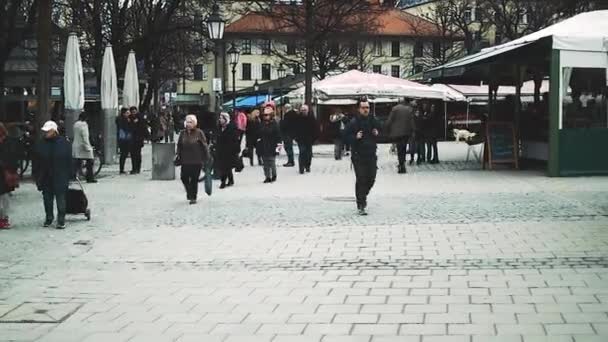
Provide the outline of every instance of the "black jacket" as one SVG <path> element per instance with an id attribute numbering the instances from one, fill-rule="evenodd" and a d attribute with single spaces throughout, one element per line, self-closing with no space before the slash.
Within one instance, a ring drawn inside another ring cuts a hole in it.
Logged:
<path id="1" fill-rule="evenodd" d="M 132 135 L 132 142 L 135 147 L 143 147 L 144 141 L 148 138 L 149 134 L 147 127 L 147 124 L 142 115 L 138 113 L 137 117 L 138 121 L 136 123 L 134 117 L 130 122 L 130 128 Z"/>
<path id="2" fill-rule="evenodd" d="M 51 139 L 43 139 L 36 144 L 35 151 L 35 160 L 37 164 L 37 172 L 35 176 L 37 186 L 39 190 L 46 191 L 51 191 L 59 193 L 67 191 L 72 172 L 72 161 L 71 144 L 61 135 Z"/>
<path id="3" fill-rule="evenodd" d="M 281 135 L 293 138 L 295 135 L 296 128 L 297 126 L 297 121 L 299 116 L 297 112 L 295 110 L 291 110 L 287 112 L 286 112 L 281 123 L 280 130 L 281 128 Z"/>
<path id="4" fill-rule="evenodd" d="M 216 153 L 218 154 L 216 159 L 219 167 L 223 169 L 229 169 L 235 167 L 240 149 L 239 140 L 236 127 L 231 121 L 222 132 L 221 127 L 218 131 Z"/>
<path id="5" fill-rule="evenodd" d="M 247 147 L 251 148 L 252 146 L 256 146 L 257 141 L 259 138 L 260 131 L 261 127 L 261 121 L 257 118 L 252 120 L 248 120 L 246 131 L 246 143 Z"/>
<path id="6" fill-rule="evenodd" d="M 260 152 L 260 155 L 264 157 L 271 157 L 276 155 L 276 151 L 277 145 L 281 142 L 281 138 L 279 126 L 277 122 L 272 120 L 268 122 L 262 122 L 260 130 L 260 139 L 257 144 L 257 148 Z"/>
<path id="7" fill-rule="evenodd" d="M 345 133 L 346 141 L 351 145 L 352 157 L 353 160 L 364 159 L 376 159 L 377 145 L 378 136 L 374 136 L 372 132 L 375 128 L 380 134 L 381 128 L 381 123 L 373 116 L 364 117 L 358 114 L 355 118 L 353 118 L 346 128 Z M 364 133 L 362 139 L 357 139 L 357 134 L 360 130 Z"/>
<path id="8" fill-rule="evenodd" d="M 294 135 L 293 136 L 298 143 L 306 143 L 310 144 L 314 143 L 319 136 L 319 127 L 317 122 L 312 112 L 305 116 L 300 114 L 295 121 Z"/>

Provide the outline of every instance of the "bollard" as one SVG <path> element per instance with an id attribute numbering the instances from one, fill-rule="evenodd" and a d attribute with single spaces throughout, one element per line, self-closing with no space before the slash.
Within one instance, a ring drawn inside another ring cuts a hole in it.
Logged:
<path id="1" fill-rule="evenodd" d="M 175 180 L 176 175 L 175 170 L 174 160 L 175 154 L 175 143 L 152 143 L 152 180 Z"/>

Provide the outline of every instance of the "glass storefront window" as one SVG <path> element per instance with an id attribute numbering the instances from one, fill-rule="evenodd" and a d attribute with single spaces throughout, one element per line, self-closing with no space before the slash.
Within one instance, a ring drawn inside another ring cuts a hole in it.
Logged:
<path id="1" fill-rule="evenodd" d="M 562 94 L 563 120 L 563 129 L 574 128 L 608 128 L 608 96 L 607 69 L 601 68 L 573 68 L 567 67 L 562 69 L 564 86 L 564 93 Z"/>

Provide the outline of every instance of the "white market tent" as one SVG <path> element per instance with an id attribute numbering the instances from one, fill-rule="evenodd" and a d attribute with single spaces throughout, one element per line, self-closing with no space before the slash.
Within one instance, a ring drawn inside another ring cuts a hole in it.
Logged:
<path id="1" fill-rule="evenodd" d="M 366 73 L 356 70 L 352 70 L 342 74 L 330 77 L 319 81 L 313 82 L 313 94 L 320 104 L 326 104 L 341 103 L 346 99 L 354 100 L 354 98 L 361 96 L 369 96 L 373 102 L 379 103 L 396 102 L 396 99 L 405 97 L 431 99 L 446 99 L 447 95 L 443 90 L 437 89 L 421 84 L 401 79 L 374 73 Z M 289 97 L 297 98 L 303 96 L 304 92 L 303 87 L 289 93 Z"/>
<path id="2" fill-rule="evenodd" d="M 573 86 L 572 80 L 573 72 L 592 74 L 599 79 L 608 80 L 608 10 L 583 13 L 521 38 L 498 46 L 485 49 L 478 53 L 430 70 L 424 73 L 424 78 L 438 83 L 491 84 L 487 91 L 491 95 L 504 86 L 515 85 L 518 96 L 523 93 L 521 87 L 526 80 L 548 77 L 550 81 L 549 94 L 548 127 L 537 127 L 548 130 L 548 141 L 529 141 L 543 147 L 535 151 L 535 159 L 547 160 L 548 176 L 562 176 L 608 174 L 608 155 L 598 157 L 587 152 L 608 144 L 608 128 L 605 121 L 597 121 L 603 126 L 578 126 L 565 124 L 564 114 L 568 96 L 568 88 Z M 518 126 L 520 110 L 516 102 L 514 124 Z M 595 82 L 594 92 L 605 92 L 608 87 L 601 90 Z M 522 140 L 521 150 L 526 154 L 526 141 Z M 490 97 L 490 109 L 494 100 Z M 574 115 L 581 116 L 575 110 Z M 577 87 L 581 87 L 580 80 Z"/>

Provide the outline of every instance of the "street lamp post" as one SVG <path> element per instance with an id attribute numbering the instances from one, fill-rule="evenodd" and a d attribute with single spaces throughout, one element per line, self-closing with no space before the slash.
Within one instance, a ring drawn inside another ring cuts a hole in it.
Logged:
<path id="1" fill-rule="evenodd" d="M 258 98 L 259 84 L 257 79 L 256 79 L 253 86 L 256 98 L 255 106 L 257 107 L 258 103 Z"/>
<path id="2" fill-rule="evenodd" d="M 215 2 L 212 8 L 212 12 L 209 16 L 206 21 L 207 30 L 209 38 L 215 43 L 214 49 L 213 49 L 215 68 L 215 77 L 216 79 L 220 78 L 219 74 L 220 70 L 220 65 L 218 56 L 219 54 L 218 47 L 223 39 L 225 27 L 225 20 L 221 17 L 219 6 Z M 221 96 L 216 96 L 216 103 L 215 110 L 219 109 L 219 102 L 221 102 Z M 219 92 L 221 93 L 221 89 Z"/>
<path id="3" fill-rule="evenodd" d="M 283 118 L 283 111 L 284 101 L 283 96 L 282 81 L 286 74 L 286 70 L 283 65 L 282 63 L 277 70 L 277 72 L 279 80 L 279 95 L 281 98 L 280 104 L 281 106 L 281 118 Z"/>
<path id="4" fill-rule="evenodd" d="M 233 99 L 233 112 L 236 111 L 236 67 L 237 67 L 240 55 L 240 52 L 233 43 L 230 48 L 227 52 L 229 59 L 230 64 L 232 67 L 232 79 Z"/>

